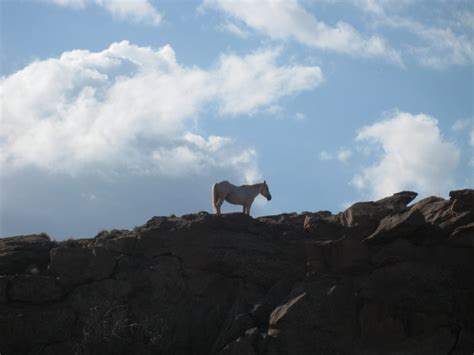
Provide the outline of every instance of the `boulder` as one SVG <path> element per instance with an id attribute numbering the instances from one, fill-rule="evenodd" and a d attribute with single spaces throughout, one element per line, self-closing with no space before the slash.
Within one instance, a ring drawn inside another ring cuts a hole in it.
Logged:
<path id="1" fill-rule="evenodd" d="M 420 200 L 418 202 L 411 206 L 412 209 L 419 209 L 423 211 L 424 210 L 426 206 L 434 204 L 440 202 L 445 202 L 446 205 L 450 204 L 444 199 L 440 197 L 435 196 L 431 196 Z"/>
<path id="2" fill-rule="evenodd" d="M 8 291 L 8 297 L 10 301 L 17 301 L 35 303 L 41 303 L 55 301 L 59 300 L 63 294 L 62 288 L 56 284 L 55 278 L 51 276 L 35 275 L 16 275 L 10 277 Z"/>
<path id="3" fill-rule="evenodd" d="M 457 190 L 449 192 L 450 200 L 452 201 L 451 210 L 457 212 L 470 211 L 474 211 L 474 190 L 470 189 L 464 189 L 462 190 Z"/>
<path id="4" fill-rule="evenodd" d="M 51 250 L 51 261 L 49 265 L 49 272 L 56 276 L 60 284 L 67 285 L 75 285 L 87 282 L 93 280 L 99 280 L 107 278 L 112 274 L 115 266 L 115 260 L 109 252 L 104 247 L 82 248 L 75 248 L 59 247 Z"/>
<path id="5" fill-rule="evenodd" d="M 417 231 L 426 223 L 423 215 L 419 210 L 415 209 L 416 210 L 410 210 L 404 213 L 385 217 L 380 223 L 376 231 L 364 240 L 370 244 L 380 244 L 389 243 L 398 238 L 413 238 Z"/>
<path id="6" fill-rule="evenodd" d="M 370 235 L 377 227 L 381 219 L 388 215 L 391 211 L 379 205 L 375 202 L 358 202 L 346 209 L 341 216 L 341 220 L 343 225 L 352 229 L 356 229 L 361 235 Z"/>
<path id="7" fill-rule="evenodd" d="M 44 234 L 34 234 L 32 235 L 19 236 L 4 238 L 0 238 L 0 275 L 22 273 L 26 273 L 31 266 L 36 266 L 39 270 L 43 271 L 49 262 L 50 258 L 50 250 L 57 245 L 56 243 L 51 241 L 48 235 Z"/>
<path id="8" fill-rule="evenodd" d="M 400 212 L 405 210 L 407 205 L 411 202 L 416 198 L 418 194 L 412 191 L 403 191 L 393 194 L 392 196 L 380 199 L 376 201 L 376 203 L 385 207 L 391 209 L 395 212 Z"/>
<path id="9" fill-rule="evenodd" d="M 437 226 L 445 235 L 447 237 L 458 227 L 474 222 L 474 209 L 460 210 L 456 208 L 452 210 L 453 201 L 441 199 L 437 197 L 430 197 L 420 201 L 412 206 L 412 210 L 419 210 L 424 216 L 427 223 Z"/>
<path id="10" fill-rule="evenodd" d="M 345 226 L 350 227 L 349 235 L 354 238 L 361 239 L 366 238 L 376 230 L 381 220 L 389 215 L 403 212 L 407 210 L 407 204 L 417 197 L 417 192 L 406 191 L 396 193 L 392 196 L 375 201 L 363 202 L 359 202 L 354 204 L 344 211 L 341 217 L 341 223 Z"/>

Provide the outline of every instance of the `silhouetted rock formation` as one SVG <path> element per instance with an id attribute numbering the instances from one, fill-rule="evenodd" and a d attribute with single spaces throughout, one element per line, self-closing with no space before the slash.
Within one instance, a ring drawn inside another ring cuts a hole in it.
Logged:
<path id="1" fill-rule="evenodd" d="M 451 191 L 449 200 L 431 196 L 408 207 L 417 194 L 413 192 L 402 192 L 378 201 L 357 203 L 335 216 L 328 211 L 285 214 L 254 219 L 239 213 L 216 216 L 204 212 L 176 217 L 155 217 L 133 231 L 121 230 L 104 231 L 90 239 L 53 242 L 44 234 L 0 239 L 0 354 L 9 354 L 380 354 L 471 354 L 474 350 L 474 190 Z"/>

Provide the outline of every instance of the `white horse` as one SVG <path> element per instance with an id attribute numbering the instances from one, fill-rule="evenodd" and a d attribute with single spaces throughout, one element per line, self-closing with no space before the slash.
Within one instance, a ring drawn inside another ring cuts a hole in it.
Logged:
<path id="1" fill-rule="evenodd" d="M 258 194 L 262 194 L 269 202 L 272 198 L 266 181 L 252 185 L 246 185 L 236 186 L 227 181 L 222 181 L 212 185 L 212 203 L 214 211 L 219 215 L 221 212 L 221 207 L 224 201 L 234 204 L 243 206 L 242 212 L 250 216 L 250 208 L 255 198 Z"/>

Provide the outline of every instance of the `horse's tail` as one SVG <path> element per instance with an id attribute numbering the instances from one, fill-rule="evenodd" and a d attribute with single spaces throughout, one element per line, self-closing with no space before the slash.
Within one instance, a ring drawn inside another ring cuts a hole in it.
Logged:
<path id="1" fill-rule="evenodd" d="M 216 205 L 218 200 L 218 197 L 216 189 L 216 184 L 213 184 L 212 189 L 212 197 L 211 195 L 212 206 L 214 213 L 217 213 L 217 209 Z"/>

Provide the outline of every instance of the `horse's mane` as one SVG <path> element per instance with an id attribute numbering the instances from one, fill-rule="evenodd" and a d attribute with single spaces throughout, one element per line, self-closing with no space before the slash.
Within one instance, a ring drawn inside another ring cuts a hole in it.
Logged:
<path id="1" fill-rule="evenodd" d="M 255 186 L 263 184 L 264 183 L 257 183 L 253 184 L 248 184 L 240 185 L 243 187 L 255 187 Z"/>

